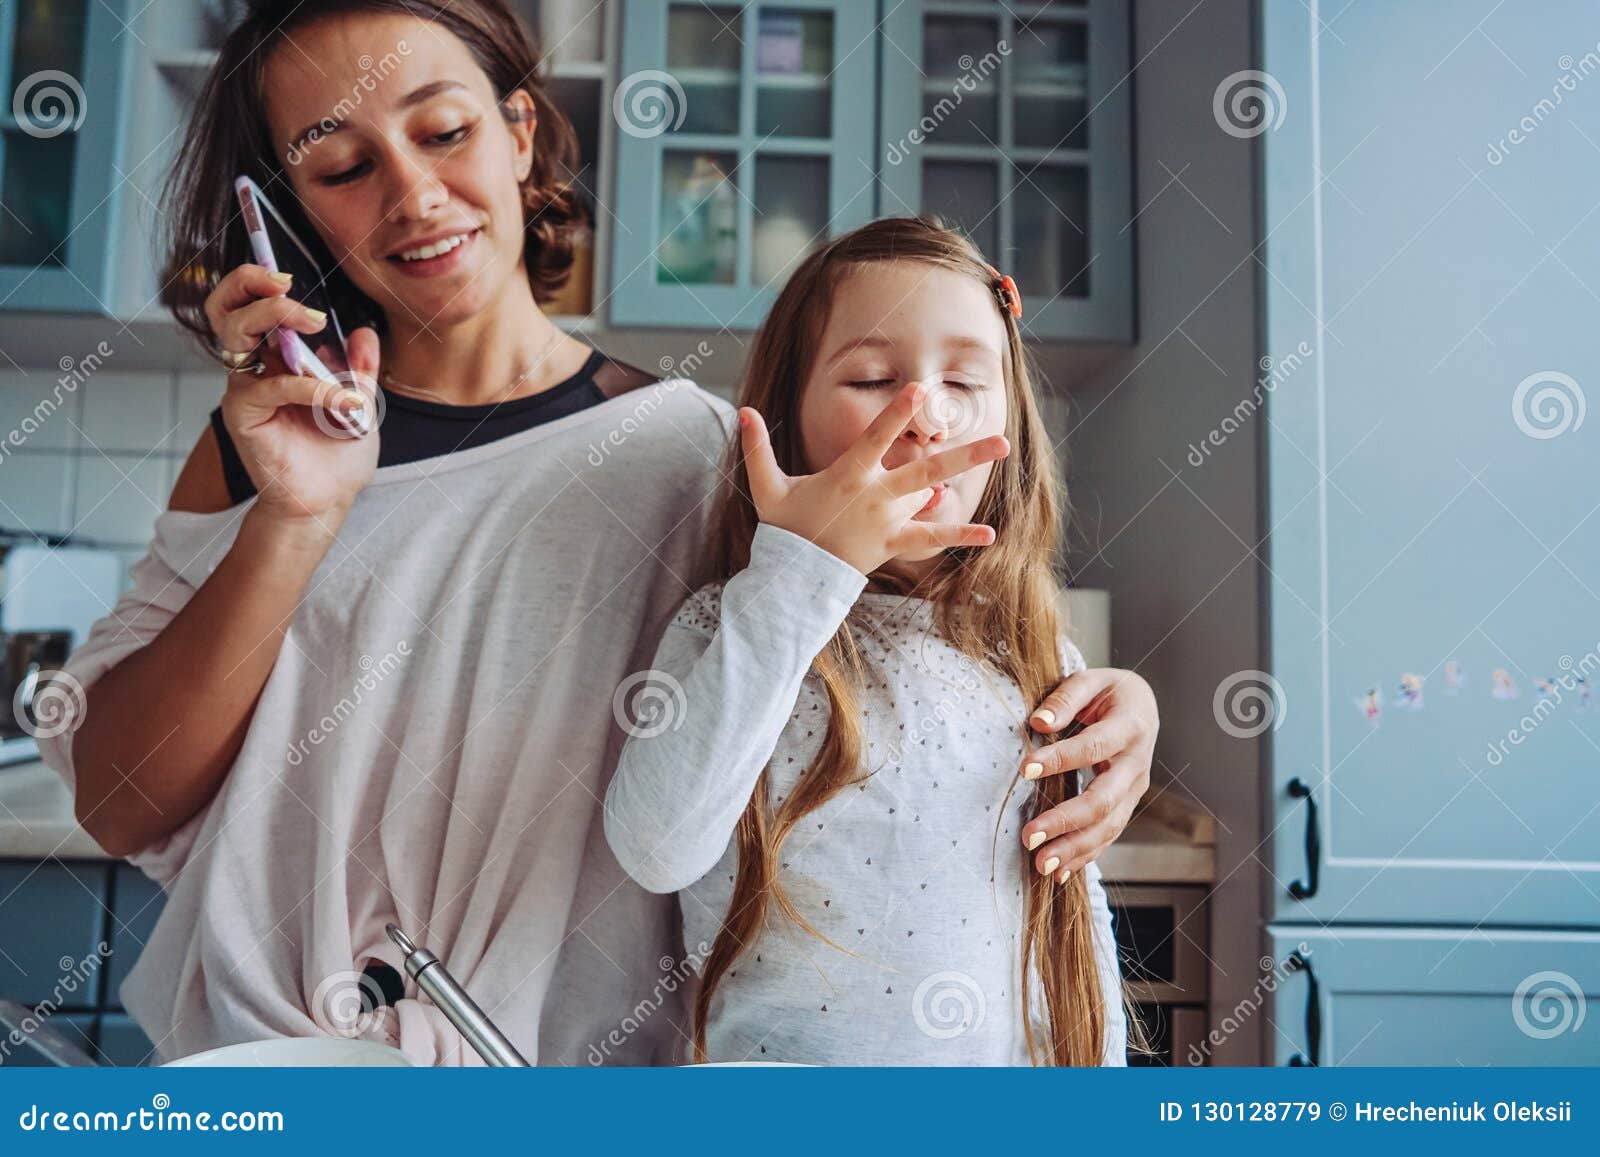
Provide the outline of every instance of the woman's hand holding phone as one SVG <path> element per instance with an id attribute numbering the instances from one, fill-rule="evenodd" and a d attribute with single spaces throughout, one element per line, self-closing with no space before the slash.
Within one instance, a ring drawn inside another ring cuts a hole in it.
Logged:
<path id="1" fill-rule="evenodd" d="M 738 416 L 751 495 L 760 520 L 804 537 L 867 575 L 900 554 L 924 549 L 987 546 L 994 541 L 994 529 L 983 525 L 917 521 L 915 517 L 934 493 L 932 485 L 1010 453 L 1006 438 L 997 434 L 888 470 L 882 460 L 916 415 L 926 390 L 917 382 L 906 385 L 838 459 L 816 474 L 789 476 L 777 464 L 763 418 L 754 408 L 741 408 Z"/>
<path id="2" fill-rule="evenodd" d="M 376 429 L 362 437 L 340 436 L 325 412 L 330 410 L 354 422 L 372 423 L 376 410 L 376 378 L 380 364 L 377 334 L 368 327 L 350 332 L 346 342 L 352 381 L 336 385 L 290 373 L 267 335 L 280 326 L 305 335 L 317 335 L 327 324 L 327 318 L 295 302 L 289 280 L 252 263 L 230 270 L 208 297 L 204 309 L 222 349 L 241 352 L 259 348 L 265 367 L 262 373 L 231 373 L 221 406 L 225 424 L 258 492 L 258 507 L 285 521 L 319 526 L 331 536 L 376 469 L 379 441 Z"/>

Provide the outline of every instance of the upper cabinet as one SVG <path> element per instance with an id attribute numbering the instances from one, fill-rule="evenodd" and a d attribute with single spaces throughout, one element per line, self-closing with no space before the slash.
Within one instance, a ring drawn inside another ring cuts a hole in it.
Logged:
<path id="1" fill-rule="evenodd" d="M 0 120 L 0 310 L 110 311 L 107 301 L 114 213 L 121 182 L 118 172 L 123 57 L 128 42 L 126 0 L 15 0 L 0 6 Z"/>
<path id="2" fill-rule="evenodd" d="M 881 215 L 933 213 L 960 225 L 992 261 L 1014 277 L 1024 298 L 1024 332 L 1037 338 L 1131 340 L 1134 332 L 1131 85 L 1128 6 L 1115 0 L 1058 0 L 1048 3 L 926 1 L 887 5 L 882 26 L 884 45 L 881 84 Z"/>
<path id="3" fill-rule="evenodd" d="M 789 0 L 720 5 L 692 0 L 629 0 L 625 7 L 620 75 L 612 106 L 618 128 L 611 320 L 615 323 L 751 329 L 759 324 L 797 259 L 815 242 L 865 223 L 874 216 L 875 93 L 878 49 L 875 5 L 857 0 Z"/>
<path id="4" fill-rule="evenodd" d="M 719 6 L 694 0 L 627 0 L 621 66 L 613 109 L 617 122 L 617 230 L 610 315 L 613 322 L 749 328 L 758 325 L 795 259 L 812 244 L 879 216 L 932 213 L 962 227 L 993 262 L 1014 276 L 1025 297 L 1025 330 L 1031 337 L 1127 341 L 1133 337 L 1129 11 L 1114 0 L 1006 2 L 788 0 Z"/>

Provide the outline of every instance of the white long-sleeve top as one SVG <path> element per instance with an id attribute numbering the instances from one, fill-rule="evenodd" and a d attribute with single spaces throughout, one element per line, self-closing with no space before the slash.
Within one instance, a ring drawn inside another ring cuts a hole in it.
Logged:
<path id="1" fill-rule="evenodd" d="M 749 566 L 727 582 L 696 591 L 669 626 L 641 689 L 657 706 L 627 742 L 605 800 L 605 828 L 610 845 L 629 875 L 654 892 L 680 892 L 686 957 L 697 969 L 714 942 L 731 899 L 739 857 L 733 833 L 764 767 L 774 807 L 783 802 L 817 755 L 828 727 L 829 703 L 810 663 L 847 617 L 857 629 L 870 676 L 861 702 L 866 776 L 806 816 L 781 848 L 780 884 L 798 910 L 835 948 L 791 924 L 773 904 L 766 927 L 720 982 L 707 1022 L 708 1059 L 868 1065 L 1027 1065 L 1020 982 L 1020 931 L 1032 858 L 1018 836 L 1033 788 L 1015 776 L 1029 747 L 1024 725 L 1028 709 L 1016 685 L 955 649 L 942 637 L 928 600 L 864 592 L 865 576 L 807 540 L 763 523 L 756 531 Z M 1110 914 L 1097 866 L 1086 871 L 1108 1029 L 1104 1063 L 1124 1064 L 1126 1029 Z M 1065 670 L 1082 668 L 1082 657 L 1064 640 Z M 1033 1023 L 1045 1024 L 1035 981 Z"/>
<path id="2" fill-rule="evenodd" d="M 356 1035 L 397 1044 L 420 1063 L 482 1063 L 439 1010 L 408 981 L 405 999 L 370 1016 L 360 1011 L 360 971 L 372 959 L 401 965 L 383 927 L 392 920 L 439 957 L 531 1062 L 577 1064 L 671 1061 L 680 1042 L 675 905 L 629 882 L 608 852 L 598 805 L 623 737 L 610 707 L 618 685 L 645 664 L 663 627 L 690 591 L 732 418 L 731 408 L 685 381 L 664 381 L 476 448 L 377 470 L 308 585 L 253 714 L 238 757 L 211 802 L 168 838 L 130 858 L 165 889 L 168 902 L 121 995 L 165 1060 L 224 1044 L 277 1036 Z M 65 668 L 85 686 L 161 633 L 230 549 L 246 506 L 215 514 L 165 513 L 129 590 Z M 73 783 L 71 731 L 40 743 L 46 761 Z"/>

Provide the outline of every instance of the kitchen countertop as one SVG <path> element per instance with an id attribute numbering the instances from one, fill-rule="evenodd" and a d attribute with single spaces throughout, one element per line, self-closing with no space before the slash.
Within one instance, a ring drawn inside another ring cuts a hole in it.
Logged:
<path id="1" fill-rule="evenodd" d="M 1211 883 L 1215 877 L 1214 832 L 1208 817 L 1158 796 L 1146 801 L 1117 842 L 1099 860 L 1106 883 Z M 37 760 L 0 768 L 0 858 L 25 859 L 55 858 L 106 859 L 107 855 L 75 822 L 71 796 L 59 777 Z"/>

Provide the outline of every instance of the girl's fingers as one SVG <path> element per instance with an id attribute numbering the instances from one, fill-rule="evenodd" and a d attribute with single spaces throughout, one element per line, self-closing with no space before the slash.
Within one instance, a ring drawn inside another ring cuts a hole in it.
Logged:
<path id="1" fill-rule="evenodd" d="M 996 538 L 992 527 L 976 524 L 946 524 L 911 521 L 895 536 L 890 545 L 896 555 L 922 549 L 947 549 L 961 547 L 984 547 L 992 544 Z"/>
<path id="2" fill-rule="evenodd" d="M 1037 847 L 1033 855 L 1033 868 L 1041 874 L 1052 875 L 1060 883 L 1098 858 L 1112 845 L 1125 827 L 1128 817 L 1119 810 L 1102 822 L 1085 829 L 1076 829 L 1061 837 Z"/>
<path id="3" fill-rule="evenodd" d="M 1118 757 L 1102 767 L 1082 793 L 1057 805 L 1024 824 L 1019 834 L 1025 850 L 1036 851 L 1050 841 L 1101 828 L 1108 823 L 1113 823 L 1112 839 L 1119 834 L 1143 795 L 1147 783 L 1138 757 Z"/>
<path id="4" fill-rule="evenodd" d="M 1031 780 L 1093 766 L 1111 760 L 1132 748 L 1138 737 L 1131 723 L 1124 719 L 1107 718 L 1092 723 L 1076 734 L 1030 752 L 1024 759 L 1021 774 L 1024 779 Z"/>
<path id="5" fill-rule="evenodd" d="M 885 479 L 892 493 L 898 496 L 925 489 L 938 482 L 947 480 L 985 463 L 1006 457 L 1009 453 L 1009 443 L 1003 435 L 995 435 L 964 445 L 949 449 L 922 460 L 906 464 L 888 472 Z"/>
<path id="6" fill-rule="evenodd" d="M 889 404 L 873 420 L 851 448 L 839 460 L 859 471 L 871 471 L 881 466 L 883 458 L 895 441 L 912 422 L 926 392 L 922 383 L 911 382 L 901 389 Z"/>
<path id="7" fill-rule="evenodd" d="M 737 411 L 745 466 L 750 483 L 751 495 L 759 511 L 780 495 L 787 477 L 777 463 L 771 447 L 770 438 L 762 415 L 753 408 L 745 407 Z"/>

